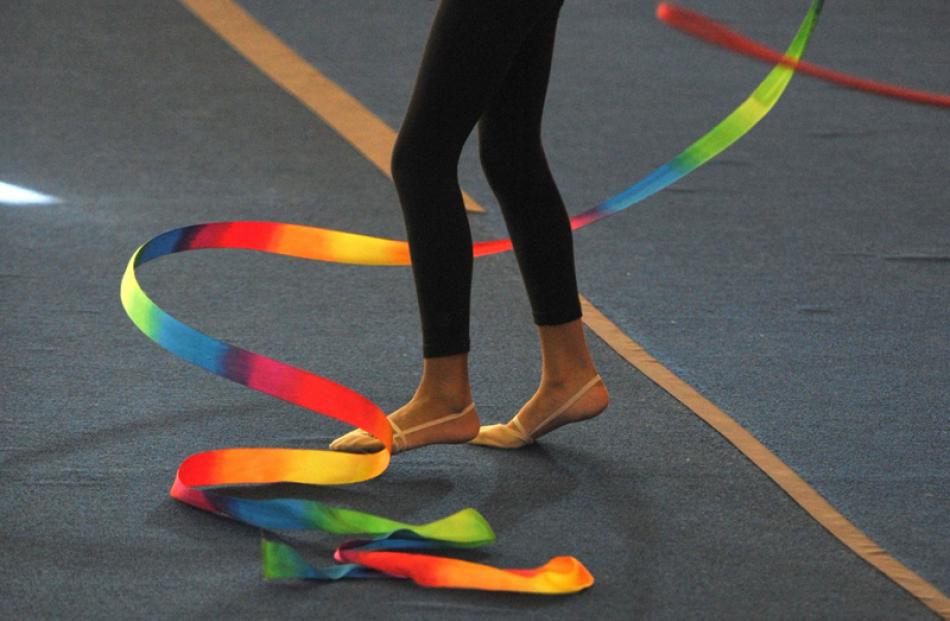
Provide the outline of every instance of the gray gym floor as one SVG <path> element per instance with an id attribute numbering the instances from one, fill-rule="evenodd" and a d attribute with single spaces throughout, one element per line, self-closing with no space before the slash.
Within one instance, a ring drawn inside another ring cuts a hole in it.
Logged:
<path id="1" fill-rule="evenodd" d="M 0 5 L 0 180 L 60 198 L 56 205 L 0 205 L 0 364 L 0 542 L 0 615 L 4 618 L 353 617 L 682 618 L 929 618 L 928 608 L 843 546 L 720 435 L 589 333 L 593 353 L 613 397 L 609 410 L 595 421 L 553 434 L 533 448 L 511 453 L 468 447 L 434 447 L 397 456 L 384 477 L 341 489 L 286 490 L 409 521 L 431 520 L 470 505 L 487 515 L 499 542 L 471 557 L 502 566 L 534 566 L 557 554 L 574 554 L 588 565 L 598 584 L 581 595 L 555 598 L 423 589 L 399 580 L 306 585 L 268 584 L 260 578 L 257 531 L 179 505 L 166 495 L 179 462 L 190 453 L 229 446 L 323 446 L 346 428 L 199 371 L 148 342 L 126 318 L 118 299 L 119 278 L 135 246 L 169 228 L 218 220 L 267 219 L 403 238 L 403 225 L 392 183 L 328 126 L 246 61 L 178 2 L 17 0 Z M 581 293 L 651 354 L 748 429 L 875 542 L 944 593 L 950 592 L 950 218 L 948 112 L 855 93 L 799 75 L 774 111 L 739 144 L 665 193 L 575 235 Z M 565 0 L 545 121 L 547 156 L 573 214 L 625 188 L 689 144 L 735 107 L 766 74 L 768 67 L 703 45 L 658 23 L 652 3 Z M 326 265 L 234 250 L 172 256 L 142 269 L 142 285 L 164 309 L 201 330 L 350 385 L 390 410 L 410 397 L 419 367 L 418 321 L 409 269 Z M 241 0 L 241 6 L 395 129 L 400 125 L 436 2 L 423 0 Z M 805 58 L 855 74 L 938 92 L 950 92 L 950 3 L 829 0 Z M 472 374 L 478 409 L 486 421 L 505 421 L 534 390 L 539 367 L 533 324 L 512 255 L 479 259 L 474 282 Z M 689 5 L 777 48 L 789 42 L 808 2 L 698 0 Z M 504 236 L 500 213 L 478 167 L 473 138 L 460 164 L 461 183 L 487 210 L 469 218 L 476 239 Z M 316 535 L 303 540 L 308 556 L 320 563 L 339 539 Z"/>

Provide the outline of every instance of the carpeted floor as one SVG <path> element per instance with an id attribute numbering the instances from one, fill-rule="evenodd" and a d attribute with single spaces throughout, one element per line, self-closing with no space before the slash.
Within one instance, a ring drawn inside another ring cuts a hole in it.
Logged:
<path id="1" fill-rule="evenodd" d="M 177 504 L 166 495 L 178 463 L 191 452 L 229 446 L 323 446 L 345 428 L 196 370 L 152 345 L 126 320 L 117 289 L 126 260 L 137 245 L 165 229 L 214 220 L 271 219 L 402 238 L 402 222 L 391 182 L 309 111 L 258 72 L 176 2 L 67 2 L 47 0 L 0 7 L 0 131 L 0 179 L 61 198 L 54 206 L 0 206 L 0 338 L 0 465 L 1 617 L 8 618 L 326 617 L 433 618 L 928 618 L 928 609 L 841 545 L 714 431 L 589 334 L 613 401 L 606 415 L 515 454 L 442 446 L 398 456 L 383 478 L 351 488 L 279 490 L 418 522 L 472 505 L 485 514 L 499 535 L 496 546 L 466 556 L 500 565 L 529 566 L 566 552 L 584 560 L 598 581 L 591 591 L 564 599 L 425 589 L 392 580 L 319 586 L 267 584 L 260 579 L 257 532 Z M 946 593 L 950 588 L 950 420 L 947 311 L 950 304 L 947 112 L 868 97 L 798 76 L 775 111 L 740 144 L 672 189 L 575 237 L 582 293 L 652 354 L 744 425 L 888 552 Z M 743 99 L 768 69 L 675 34 L 652 18 L 652 4 L 566 1 L 562 16 L 545 128 L 549 159 L 572 213 L 622 189 L 690 143 Z M 409 269 L 324 265 L 230 250 L 171 257 L 143 268 L 142 285 L 169 312 L 203 331 L 339 380 L 392 409 L 412 394 L 420 356 L 414 294 Z M 246 2 L 242 6 L 394 128 L 399 127 L 435 1 Z M 830 1 L 806 57 L 857 74 L 947 93 L 946 2 Z M 533 391 L 539 367 L 533 327 L 513 256 L 476 262 L 472 381 L 485 420 L 506 420 Z M 777 48 L 789 41 L 808 3 L 736 1 L 692 5 Z M 470 217 L 476 239 L 504 234 L 501 218 L 469 148 L 460 165 L 460 180 L 489 212 Z M 338 539 L 313 535 L 300 539 L 311 559 L 327 558 Z"/>

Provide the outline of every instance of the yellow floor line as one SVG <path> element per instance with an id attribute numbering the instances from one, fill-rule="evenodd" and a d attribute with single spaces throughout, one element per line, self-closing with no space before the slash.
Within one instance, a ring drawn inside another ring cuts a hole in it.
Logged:
<path id="1" fill-rule="evenodd" d="M 722 435 L 766 474 L 821 525 L 859 556 L 913 595 L 933 611 L 945 618 L 950 618 L 950 599 L 935 587 L 889 554 L 855 526 L 773 453 L 733 419 L 655 359 L 641 346 L 629 337 L 586 299 L 581 298 L 585 324 L 628 362 L 665 390 Z"/>
<path id="2" fill-rule="evenodd" d="M 656 360 L 582 296 L 584 323 L 598 336 L 633 366 L 669 393 L 733 444 L 819 523 L 860 557 L 917 598 L 930 609 L 946 619 L 950 619 L 950 599 L 931 584 L 890 555 L 850 522 L 773 453 L 734 420 Z M 396 133 L 353 97 L 306 62 L 232 0 L 179 0 L 191 11 L 276 83 L 293 95 L 339 133 L 390 178 L 389 160 Z M 465 194 L 466 208 L 472 211 L 484 211 L 472 198 Z"/>
<path id="3" fill-rule="evenodd" d="M 181 0 L 181 3 L 243 56 L 283 89 L 292 95 L 323 120 L 386 175 L 391 178 L 390 158 L 397 133 L 355 98 L 308 63 L 237 4 L 230 0 Z M 467 211 L 481 213 L 485 210 L 464 191 L 463 200 Z"/>

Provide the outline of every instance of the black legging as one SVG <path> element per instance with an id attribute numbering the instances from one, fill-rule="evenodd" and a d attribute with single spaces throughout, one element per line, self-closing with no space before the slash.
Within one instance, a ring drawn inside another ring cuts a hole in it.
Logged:
<path id="1" fill-rule="evenodd" d="M 457 164 L 462 147 L 477 121 L 481 164 L 502 209 L 532 307 L 536 325 L 556 325 L 581 318 L 575 274 L 571 231 L 566 209 L 548 167 L 541 142 L 541 120 L 551 63 L 558 16 L 563 0 L 442 0 L 432 25 L 408 110 L 396 141 L 392 159 L 392 173 L 404 214 L 422 323 L 424 357 L 438 357 L 469 351 L 469 317 L 472 268 L 472 240 L 457 178 Z"/>

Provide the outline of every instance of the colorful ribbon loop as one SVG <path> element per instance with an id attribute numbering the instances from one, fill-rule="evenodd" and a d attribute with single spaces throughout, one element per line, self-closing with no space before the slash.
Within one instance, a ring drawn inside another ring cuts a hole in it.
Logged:
<path id="1" fill-rule="evenodd" d="M 380 440 L 386 449 L 374 454 L 354 454 L 321 450 L 273 448 L 237 448 L 208 451 L 188 457 L 179 467 L 170 495 L 183 502 L 264 530 L 262 555 L 265 578 L 335 580 L 346 578 L 390 577 L 410 579 L 423 586 L 553 594 L 573 593 L 590 587 L 595 580 L 581 562 L 570 556 L 559 556 L 534 569 L 505 569 L 421 552 L 438 548 L 468 548 L 491 544 L 496 538 L 485 518 L 471 508 L 444 518 L 420 526 L 309 500 L 290 498 L 253 499 L 227 494 L 220 486 L 290 482 L 311 485 L 335 485 L 363 482 L 379 476 L 389 465 L 393 436 L 385 414 L 375 403 L 353 390 L 318 375 L 213 338 L 177 320 L 154 303 L 140 287 L 135 271 L 147 262 L 176 252 L 212 248 L 245 249 L 314 260 L 367 265 L 409 265 L 407 242 L 301 225 L 242 221 L 194 225 L 162 233 L 135 250 L 121 282 L 121 302 L 131 320 L 148 338 L 180 357 L 215 374 L 312 411 L 361 428 Z M 777 103 L 794 71 L 781 65 L 774 68 L 750 96 L 732 114 L 672 160 L 626 190 L 571 219 L 575 230 L 632 206 L 685 176 L 717 155 L 750 130 Z M 361 535 L 373 538 L 341 545 L 335 552 L 336 565 L 318 570 L 309 564 L 290 546 L 266 531 L 284 529 L 316 529 L 339 535 Z M 814 0 L 786 55 L 796 59 L 801 56 L 816 24 L 823 0 Z M 511 250 L 510 239 L 476 242 L 472 254 L 482 256 Z"/>

